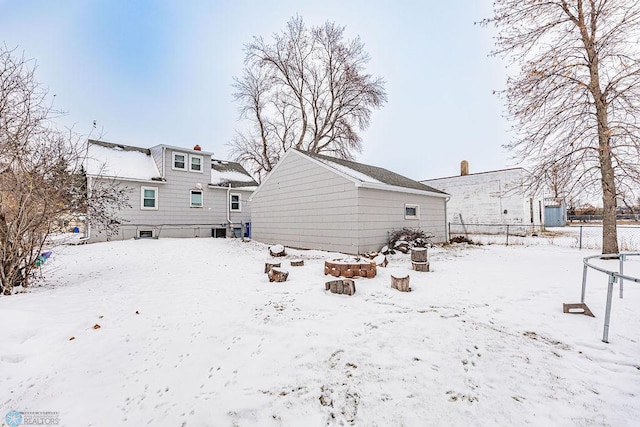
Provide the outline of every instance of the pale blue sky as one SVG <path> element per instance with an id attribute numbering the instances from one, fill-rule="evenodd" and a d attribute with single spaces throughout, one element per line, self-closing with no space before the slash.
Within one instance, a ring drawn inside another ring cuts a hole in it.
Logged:
<path id="1" fill-rule="evenodd" d="M 63 121 L 85 135 L 96 119 L 106 141 L 146 147 L 161 143 L 190 147 L 197 143 L 220 158 L 228 157 L 226 144 L 239 126 L 237 106 L 232 100 L 232 77 L 242 74 L 244 45 L 257 35 L 267 37 L 283 28 L 290 18 L 299 13 L 309 25 L 332 21 L 345 26 L 348 37 L 359 35 L 371 57 L 368 71 L 387 80 L 388 104 L 373 113 L 371 127 L 363 134 L 363 152 L 357 159 L 419 180 L 459 174 L 459 160 L 469 160 L 471 172 L 481 172 L 513 165 L 501 146 L 509 140 L 501 100 L 491 93 L 505 84 L 504 65 L 499 59 L 486 57 L 492 46 L 492 32 L 473 23 L 491 14 L 491 0 L 370 1 L 296 1 L 242 0 L 238 1 L 0 0 L 0 40 L 38 61 L 38 79 L 56 95 L 55 106 L 68 112 Z"/>

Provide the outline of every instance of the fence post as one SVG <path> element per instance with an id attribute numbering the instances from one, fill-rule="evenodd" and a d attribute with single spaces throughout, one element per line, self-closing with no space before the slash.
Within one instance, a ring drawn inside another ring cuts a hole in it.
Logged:
<path id="1" fill-rule="evenodd" d="M 509 224 L 507 224 L 506 229 L 506 246 L 510 245 L 509 244 Z"/>
<path id="2" fill-rule="evenodd" d="M 581 224 L 580 228 L 579 243 L 579 249 L 582 249 L 582 245 L 583 231 L 583 227 Z"/>

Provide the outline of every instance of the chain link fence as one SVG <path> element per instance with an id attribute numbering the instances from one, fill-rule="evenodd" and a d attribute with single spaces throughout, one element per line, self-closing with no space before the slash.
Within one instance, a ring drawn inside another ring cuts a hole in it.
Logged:
<path id="1" fill-rule="evenodd" d="M 602 226 L 594 224 L 584 225 L 577 224 L 564 227 L 544 228 L 539 225 L 505 224 L 469 224 L 449 223 L 449 236 L 452 241 L 462 241 L 467 240 L 481 244 L 524 245 L 550 245 L 584 249 L 591 249 L 600 250 L 602 246 Z M 619 250 L 624 251 L 640 251 L 640 225 L 617 225 Z"/>

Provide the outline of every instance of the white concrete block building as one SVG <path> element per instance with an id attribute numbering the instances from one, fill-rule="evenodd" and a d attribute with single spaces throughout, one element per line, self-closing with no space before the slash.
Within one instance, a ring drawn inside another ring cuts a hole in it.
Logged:
<path id="1" fill-rule="evenodd" d="M 447 206 L 447 221 L 452 224 L 462 224 L 478 226 L 504 224 L 530 226 L 540 226 L 543 222 L 543 214 L 544 206 L 542 197 L 528 193 L 524 185 L 524 180 L 528 172 L 522 168 L 513 168 L 472 174 L 468 174 L 468 166 L 463 163 L 460 176 L 424 180 L 420 182 L 450 194 L 451 198 Z"/>

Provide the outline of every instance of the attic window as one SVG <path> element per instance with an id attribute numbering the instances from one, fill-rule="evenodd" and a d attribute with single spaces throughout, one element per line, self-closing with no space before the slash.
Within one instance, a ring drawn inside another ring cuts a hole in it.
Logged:
<path id="1" fill-rule="evenodd" d="M 405 204 L 405 219 L 419 219 L 419 205 L 411 204 Z"/>
<path id="2" fill-rule="evenodd" d="M 178 153 L 174 152 L 173 155 L 173 160 L 172 167 L 173 169 L 182 170 L 186 170 L 186 167 L 187 155 L 183 153 Z"/>
<path id="3" fill-rule="evenodd" d="M 202 172 L 203 158 L 203 156 L 195 155 L 190 155 L 189 158 L 189 166 L 190 166 L 189 170 L 195 172 Z"/>

